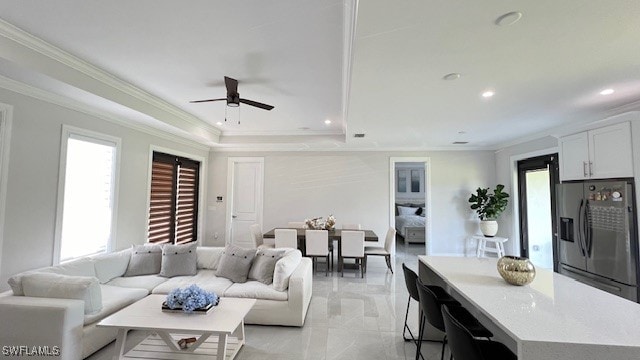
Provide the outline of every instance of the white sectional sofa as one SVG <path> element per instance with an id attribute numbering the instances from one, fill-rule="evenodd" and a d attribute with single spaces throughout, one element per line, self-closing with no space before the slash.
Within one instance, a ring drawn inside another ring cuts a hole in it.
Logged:
<path id="1" fill-rule="evenodd" d="M 194 283 L 208 291 L 214 291 L 221 297 L 254 298 L 258 300 L 244 321 L 248 324 L 303 326 L 312 294 L 312 269 L 310 259 L 301 257 L 299 251 L 291 249 L 280 261 L 294 261 L 293 271 L 288 277 L 288 287 L 283 291 L 276 290 L 274 286 L 255 281 L 236 283 L 215 275 L 217 266 L 224 248 L 197 247 L 197 274 L 193 276 L 177 276 L 170 278 L 154 275 L 124 277 L 130 255 L 130 249 L 114 253 L 69 262 L 62 265 L 33 270 L 13 276 L 10 282 L 13 290 L 0 294 L 0 348 L 7 346 L 26 346 L 32 358 L 41 358 L 33 355 L 33 346 L 40 347 L 50 354 L 59 349 L 61 359 L 84 359 L 116 338 L 115 330 L 96 327 L 100 320 L 150 294 L 165 294 L 178 287 L 183 287 Z M 49 289 L 38 297 L 21 295 L 22 286 L 32 286 L 27 282 L 39 277 L 46 280 L 49 275 L 40 274 L 56 274 L 75 278 L 88 287 L 87 295 L 82 299 L 62 299 L 57 296 L 47 297 Z M 101 301 L 101 307 L 90 313 L 87 308 L 92 306 L 91 299 Z M 43 359 L 52 357 L 43 355 Z"/>

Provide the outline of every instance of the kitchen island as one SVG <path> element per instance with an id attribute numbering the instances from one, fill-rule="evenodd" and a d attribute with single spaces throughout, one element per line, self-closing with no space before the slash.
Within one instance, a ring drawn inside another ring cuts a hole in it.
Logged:
<path id="1" fill-rule="evenodd" d="M 586 285 L 560 274 L 544 269 L 538 269 L 536 278 L 531 284 L 521 287 L 507 284 L 498 274 L 496 266 L 497 259 L 453 257 L 419 256 L 420 278 L 426 283 L 443 286 L 496 335 L 495 339 L 502 342 L 518 355 L 519 360 L 575 359 L 580 360 L 640 360 L 640 305 Z"/>

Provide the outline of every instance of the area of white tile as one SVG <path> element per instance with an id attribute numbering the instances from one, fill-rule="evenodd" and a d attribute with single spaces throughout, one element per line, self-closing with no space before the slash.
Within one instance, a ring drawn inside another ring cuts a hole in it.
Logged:
<path id="1" fill-rule="evenodd" d="M 342 277 L 335 272 L 327 278 L 322 270 L 314 275 L 313 296 L 304 327 L 290 327 L 246 325 L 246 343 L 235 358 L 241 360 L 273 360 L 326 359 L 330 360 L 345 359 L 379 359 L 383 360 L 414 359 L 416 354 L 415 344 L 403 340 L 402 333 L 408 295 L 403 277 L 401 263 L 405 263 L 416 272 L 418 268 L 418 255 L 424 254 L 424 244 L 406 245 L 398 240 L 397 244 L 394 274 L 388 272 L 383 257 L 370 257 L 366 276 L 363 280 L 354 271 L 348 272 Z M 440 358 L 440 343 L 423 342 L 422 351 L 425 358 Z M 111 343 L 87 359 L 94 360 L 111 360 L 115 345 Z M 413 301 L 409 317 L 409 324 L 416 335 L 418 328 L 418 305 Z M 142 338 L 134 333 L 129 337 L 130 345 Z"/>

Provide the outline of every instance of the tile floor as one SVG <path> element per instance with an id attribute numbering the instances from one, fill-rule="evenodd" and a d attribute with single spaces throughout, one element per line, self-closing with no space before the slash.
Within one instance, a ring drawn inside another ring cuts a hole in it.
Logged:
<path id="1" fill-rule="evenodd" d="M 324 272 L 320 271 L 314 275 L 313 295 L 305 324 L 303 328 L 246 325 L 246 343 L 236 358 L 240 360 L 339 359 L 365 359 L 369 360 L 382 359 L 415 359 L 416 349 L 413 343 L 403 341 L 402 334 L 405 311 L 408 297 L 401 268 L 403 262 L 417 272 L 417 255 L 424 254 L 424 246 L 415 244 L 408 246 L 399 241 L 397 244 L 394 274 L 388 273 L 383 257 L 370 257 L 367 272 L 363 280 L 354 270 L 349 271 L 342 277 L 335 272 L 326 277 Z M 441 344 L 424 342 L 422 348 L 425 359 L 439 359 Z M 115 345 L 112 343 L 91 356 L 91 360 L 111 359 Z M 418 326 L 417 303 L 413 302 L 409 316 L 411 328 L 417 330 Z M 128 340 L 139 341 L 139 337 L 132 333 Z"/>

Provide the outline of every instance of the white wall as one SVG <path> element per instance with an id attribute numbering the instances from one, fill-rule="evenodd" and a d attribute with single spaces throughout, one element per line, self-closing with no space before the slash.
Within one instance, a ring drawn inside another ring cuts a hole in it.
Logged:
<path id="1" fill-rule="evenodd" d="M 548 136 L 539 139 L 508 147 L 496 152 L 496 182 L 505 185 L 505 190 L 511 196 L 507 210 L 503 213 L 499 220 L 499 235 L 510 239 L 505 245 L 505 250 L 507 254 L 520 255 L 519 236 L 517 226 L 517 219 L 514 215 L 514 211 L 516 206 L 517 184 L 512 184 L 513 178 L 513 158 L 520 158 L 525 154 L 537 154 L 535 156 L 543 155 L 540 151 L 547 149 L 555 148 L 559 145 L 556 137 Z"/>
<path id="2" fill-rule="evenodd" d="M 6 212 L 3 243 L 1 251 L 0 290 L 7 289 L 7 280 L 12 274 L 29 269 L 51 265 L 53 252 L 60 145 L 62 123 L 122 138 L 122 143 L 116 239 L 116 249 L 122 249 L 134 244 L 143 244 L 146 240 L 146 224 L 148 168 L 150 146 L 155 145 L 207 158 L 209 151 L 150 135 L 78 112 L 2 89 L 0 89 L 0 102 L 14 106 L 8 172 Z"/>
<path id="3" fill-rule="evenodd" d="M 434 254 L 463 254 L 468 246 L 465 237 L 477 231 L 477 219 L 468 207 L 467 200 L 472 190 L 480 186 L 490 186 L 494 184 L 495 174 L 495 159 L 492 151 L 452 151 L 446 152 L 293 152 L 250 153 L 211 152 L 209 158 L 209 181 L 206 244 L 219 245 L 224 244 L 226 201 L 227 158 L 231 156 L 263 156 L 265 160 L 264 231 L 283 225 L 290 221 L 301 221 L 309 217 L 335 215 L 338 223 L 360 223 L 383 237 L 389 226 L 389 170 L 389 157 L 394 156 L 429 156 L 431 162 L 432 210 L 432 250 Z M 216 203 L 215 196 L 225 196 L 224 202 Z M 217 232 L 218 239 L 213 238 Z"/>

